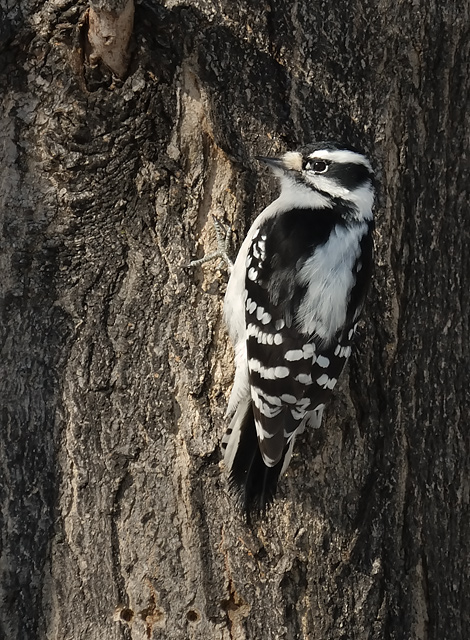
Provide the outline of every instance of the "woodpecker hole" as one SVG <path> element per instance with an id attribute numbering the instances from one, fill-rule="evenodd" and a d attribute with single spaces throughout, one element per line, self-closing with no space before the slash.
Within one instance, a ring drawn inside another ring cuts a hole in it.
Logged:
<path id="1" fill-rule="evenodd" d="M 128 608 L 123 608 L 120 613 L 120 618 L 124 621 L 128 623 L 132 621 L 134 614 L 133 610 Z"/>
<path id="2" fill-rule="evenodd" d="M 199 622 L 201 619 L 201 615 L 198 610 L 192 609 L 187 612 L 187 620 L 191 623 L 195 624 Z"/>

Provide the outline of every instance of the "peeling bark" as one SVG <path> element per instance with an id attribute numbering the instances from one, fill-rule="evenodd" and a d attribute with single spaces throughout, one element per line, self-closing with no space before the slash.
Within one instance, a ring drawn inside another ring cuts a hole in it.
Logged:
<path id="1" fill-rule="evenodd" d="M 0 439 L 0 636 L 9 640 L 149 638 L 363 640 L 467 640 L 469 633 L 468 541 L 469 537 L 469 319 L 468 112 L 469 6 L 429 2 L 307 2 L 245 3 L 193 1 L 137 4 L 132 35 L 133 58 L 124 73 L 87 65 L 83 18 L 86 2 L 0 2 L 1 146 L 1 363 L 2 435 Z M 216 247 L 211 215 L 222 213 L 234 231 L 234 255 L 253 217 L 274 197 L 275 182 L 260 171 L 253 158 L 329 137 L 357 143 L 373 158 L 379 177 L 375 275 L 363 329 L 363 350 L 352 359 L 319 432 L 304 433 L 272 510 L 248 528 L 227 493 L 219 447 L 233 372 L 233 356 L 221 316 L 226 277 L 213 263 L 190 271 L 186 265 Z M 111 4 L 91 5 L 96 16 Z M 116 23 L 112 33 L 127 42 Z"/>
<path id="2" fill-rule="evenodd" d="M 104 2 L 92 2 L 88 14 L 88 26 L 87 37 L 89 45 L 88 50 L 88 57 L 90 65 L 97 66 L 101 60 L 118 78 L 123 78 L 127 71 L 130 56 L 129 51 L 130 39 L 133 31 L 134 13 L 134 4 L 133 0 L 114 2 L 108 1 Z"/>

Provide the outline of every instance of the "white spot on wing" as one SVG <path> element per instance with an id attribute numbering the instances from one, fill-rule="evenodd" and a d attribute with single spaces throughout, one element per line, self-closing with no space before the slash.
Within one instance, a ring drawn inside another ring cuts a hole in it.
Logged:
<path id="1" fill-rule="evenodd" d="M 250 322 L 247 326 L 247 330 L 246 331 L 247 337 L 254 336 L 252 337 L 256 337 L 258 330 L 257 326 L 251 323 Z"/>
<path id="2" fill-rule="evenodd" d="M 262 396 L 256 388 L 252 386 L 251 391 L 252 400 L 255 406 L 264 416 L 268 418 L 272 418 L 278 415 L 281 411 L 280 400 L 278 406 L 272 406 L 265 401 Z M 260 424 L 257 430 L 259 436 L 261 432 L 265 437 L 271 437 L 270 435 L 266 436 L 266 432 L 262 428 Z"/>
<path id="3" fill-rule="evenodd" d="M 284 358 L 289 361 L 297 361 L 304 358 L 304 355 L 303 350 L 290 350 L 285 353 L 285 354 Z"/>
<path id="4" fill-rule="evenodd" d="M 248 361 L 249 371 L 257 373 L 263 378 L 268 379 L 286 378 L 289 374 L 289 368 L 281 366 L 271 367 L 266 367 L 258 360 L 251 357 Z"/>
<path id="5" fill-rule="evenodd" d="M 281 400 L 286 403 L 293 404 L 294 404 L 297 402 L 297 398 L 294 396 L 290 394 L 285 394 L 281 395 Z"/>
<path id="6" fill-rule="evenodd" d="M 303 356 L 306 360 L 307 359 L 314 356 L 316 348 L 315 349 L 315 344 L 311 343 L 308 343 L 303 345 Z"/>
<path id="7" fill-rule="evenodd" d="M 257 308 L 257 306 L 256 302 L 251 300 L 252 299 L 248 299 L 246 303 L 246 308 L 248 312 L 250 315 L 254 313 Z"/>
<path id="8" fill-rule="evenodd" d="M 262 322 L 264 325 L 269 323 L 272 318 L 272 317 L 269 313 L 265 311 L 263 307 L 259 306 L 256 311 L 256 316 L 258 320 Z"/>
<path id="9" fill-rule="evenodd" d="M 255 243 L 253 243 L 252 249 L 253 255 L 260 261 L 258 262 L 262 262 L 264 261 L 266 256 L 265 251 L 265 236 L 264 239 L 263 238 L 263 236 L 260 240 Z"/>
<path id="10" fill-rule="evenodd" d="M 281 407 L 282 404 L 280 398 L 276 396 L 272 396 L 264 392 L 260 389 L 258 389 L 258 392 L 261 397 L 267 402 L 272 405 L 276 406 Z"/>
<path id="11" fill-rule="evenodd" d="M 246 338 L 254 337 L 259 344 L 268 344 L 270 345 L 275 344 L 277 345 L 282 343 L 282 337 L 278 334 L 273 334 L 269 332 L 265 332 L 260 329 L 256 324 L 248 323 L 246 331 Z"/>
<path id="12" fill-rule="evenodd" d="M 265 249 L 266 235 L 263 234 L 257 244 L 259 250 L 261 255 L 261 260 L 264 260 L 265 256 Z"/>
<path id="13" fill-rule="evenodd" d="M 330 379 L 328 375 L 326 374 L 321 375 L 316 381 L 318 385 L 324 388 L 327 388 L 328 384 L 330 381 Z"/>
<path id="14" fill-rule="evenodd" d="M 316 360 L 316 363 L 322 368 L 326 368 L 330 365 L 330 361 L 327 357 L 320 355 L 319 355 Z"/>
<path id="15" fill-rule="evenodd" d="M 298 410 L 295 408 L 291 409 L 291 411 L 292 415 L 295 420 L 301 420 L 304 418 L 305 414 L 306 413 L 302 410 Z"/>

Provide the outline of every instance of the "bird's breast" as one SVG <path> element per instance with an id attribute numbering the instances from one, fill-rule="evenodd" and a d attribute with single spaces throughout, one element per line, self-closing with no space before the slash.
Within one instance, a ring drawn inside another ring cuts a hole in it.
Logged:
<path id="1" fill-rule="evenodd" d="M 311 256 L 307 258 L 296 277 L 298 285 L 304 288 L 305 293 L 300 303 L 295 319 L 295 324 L 300 332 L 310 335 L 317 334 L 320 339 L 328 343 L 345 323 L 348 304 L 351 292 L 355 282 L 354 265 L 360 255 L 360 241 L 368 231 L 367 224 L 360 224 L 353 228 L 335 226 L 326 243 L 316 247 Z"/>

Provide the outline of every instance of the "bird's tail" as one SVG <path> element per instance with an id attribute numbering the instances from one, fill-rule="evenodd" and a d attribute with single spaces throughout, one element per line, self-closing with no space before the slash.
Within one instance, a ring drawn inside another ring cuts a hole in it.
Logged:
<path id="1" fill-rule="evenodd" d="M 280 474 L 283 468 L 286 455 L 290 453 L 292 449 L 291 445 L 287 445 L 280 460 L 274 467 L 269 467 L 264 463 L 259 448 L 251 401 L 240 403 L 222 441 L 222 447 L 225 451 L 224 459 L 229 475 L 229 483 L 248 517 L 251 512 L 263 512 L 274 499 Z"/>

